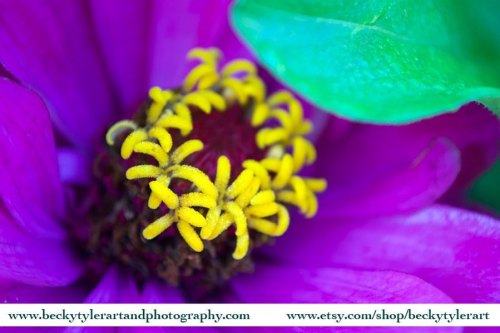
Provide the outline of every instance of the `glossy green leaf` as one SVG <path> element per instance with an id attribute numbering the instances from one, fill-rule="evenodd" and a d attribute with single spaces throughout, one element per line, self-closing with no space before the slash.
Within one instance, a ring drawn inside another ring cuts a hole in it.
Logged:
<path id="1" fill-rule="evenodd" d="M 470 196 L 472 200 L 480 203 L 488 207 L 494 211 L 498 214 L 500 214 L 500 160 L 498 160 L 495 165 L 478 179 L 472 186 L 469 192 Z"/>
<path id="2" fill-rule="evenodd" d="M 455 110 L 461 105 L 476 99 L 498 112 L 500 92 L 500 1 L 440 0 L 239 0 L 233 8 L 232 21 L 237 31 L 255 52 L 260 61 L 276 76 L 307 99 L 323 108 L 353 120 L 380 123 L 405 123 Z"/>

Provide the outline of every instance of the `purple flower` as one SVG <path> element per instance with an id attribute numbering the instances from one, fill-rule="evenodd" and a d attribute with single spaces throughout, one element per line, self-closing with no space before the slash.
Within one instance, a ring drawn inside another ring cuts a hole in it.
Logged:
<path id="1" fill-rule="evenodd" d="M 0 298 L 6 302 L 144 302 L 173 303 L 184 302 L 179 291 L 151 278 L 139 290 L 132 275 L 119 264 L 111 264 L 97 280 L 86 277 L 89 263 L 74 248 L 67 230 L 86 223 L 79 213 L 86 200 L 79 195 L 90 182 L 91 162 L 103 148 L 102 139 L 107 126 L 137 110 L 152 85 L 179 86 L 188 69 L 183 63 L 186 52 L 196 45 L 221 47 L 227 59 L 248 55 L 232 34 L 226 20 L 227 3 L 201 1 L 175 2 L 107 1 L 53 1 L 41 4 L 35 1 L 0 1 L 0 99 L 0 145 L 2 159 L 0 165 L 0 278 Z M 329 188 L 320 198 L 319 213 L 313 221 L 306 222 L 293 215 L 290 230 L 258 255 L 254 274 L 238 274 L 217 297 L 232 302 L 389 302 L 496 302 L 500 300 L 498 260 L 499 221 L 486 215 L 454 207 L 460 200 L 464 188 L 499 157 L 500 125 L 497 118 L 479 104 L 469 104 L 454 113 L 400 127 L 359 124 L 312 112 L 316 125 L 324 128 L 317 133 L 318 162 L 310 172 L 328 178 Z M 418 332 L 460 332 L 461 328 L 419 328 Z M 340 331 L 362 331 L 345 328 Z"/>

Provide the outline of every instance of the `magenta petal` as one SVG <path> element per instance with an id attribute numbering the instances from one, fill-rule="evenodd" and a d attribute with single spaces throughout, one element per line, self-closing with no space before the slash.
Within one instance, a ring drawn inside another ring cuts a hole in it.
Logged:
<path id="1" fill-rule="evenodd" d="M 459 209 L 442 206 L 435 206 L 408 216 L 388 217 L 371 220 L 357 220 L 319 219 L 310 223 L 294 224 L 286 234 L 271 251 L 276 256 L 299 265 L 310 265 L 314 267 L 348 266 L 364 269 L 391 270 L 404 272 L 415 275 L 431 283 L 448 294 L 457 302 L 498 302 L 500 298 L 500 269 L 498 265 L 500 258 L 500 221 L 489 217 Z"/>
<path id="2" fill-rule="evenodd" d="M 135 303 L 140 302 L 139 294 L 134 280 L 132 276 L 126 272 L 122 271 L 117 266 L 111 266 L 102 278 L 99 283 L 85 300 L 85 303 Z"/>
<path id="3" fill-rule="evenodd" d="M 0 277 L 38 286 L 65 286 L 75 281 L 81 274 L 83 266 L 78 259 L 73 253 L 73 249 L 68 242 L 58 241 L 47 239 L 32 238 L 29 234 L 22 230 L 0 209 Z"/>
<path id="4" fill-rule="evenodd" d="M 81 303 L 84 299 L 86 290 L 81 284 L 74 284 L 63 287 L 41 287 L 23 284 L 12 281 L 2 281 L 0 284 L 0 302 L 5 303 Z"/>
<path id="5" fill-rule="evenodd" d="M 500 120 L 493 114 L 478 104 L 472 103 L 462 107 L 459 111 L 403 126 L 381 126 L 362 124 L 351 126 L 347 134 L 338 139 L 337 130 L 331 123 L 318 143 L 319 159 L 317 163 L 318 167 L 318 174 L 329 178 L 330 187 L 329 192 L 339 197 L 347 195 L 353 198 L 361 191 L 380 182 L 409 165 L 431 144 L 442 137 L 451 141 L 460 151 L 461 169 L 453 188 L 458 189 L 462 188 L 483 171 L 498 157 L 498 149 L 500 141 Z"/>
<path id="6" fill-rule="evenodd" d="M 387 271 L 368 271 L 334 268 L 306 268 L 290 266 L 268 266 L 260 265 L 255 273 L 235 279 L 232 285 L 239 300 L 248 303 L 448 303 L 452 300 L 442 292 L 419 278 L 402 273 Z"/>
<path id="7" fill-rule="evenodd" d="M 247 54 L 232 33 L 227 22 L 229 0 L 208 1 L 200 0 L 192 0 L 190 1 L 157 1 L 151 16 L 152 25 L 150 54 L 151 74 L 150 81 L 152 85 L 159 85 L 163 87 L 172 87 L 179 86 L 190 67 L 186 61 L 186 54 L 192 47 L 220 47 L 228 55 L 226 59 Z"/>
<path id="8" fill-rule="evenodd" d="M 363 180 L 362 175 L 357 179 L 357 183 L 351 180 L 349 185 L 343 186 L 338 179 L 329 182 L 330 190 L 320 197 L 320 211 L 319 216 L 344 216 L 355 217 L 380 216 L 397 212 L 412 211 L 433 203 L 447 190 L 454 181 L 460 169 L 460 155 L 457 149 L 450 141 L 443 139 L 438 139 L 414 158 L 411 162 L 402 164 L 399 168 L 386 175 L 379 177 L 375 182 Z M 368 165 L 366 173 L 371 173 Z M 350 167 L 347 163 L 345 168 Z M 330 174 L 335 175 L 335 171 Z"/>
<path id="9" fill-rule="evenodd" d="M 0 164 L 0 196 L 10 213 L 25 230 L 36 235 L 60 238 L 64 236 L 61 227 L 55 221 L 63 215 L 63 198 L 61 185 L 59 177 L 54 142 L 51 125 L 45 106 L 39 97 L 33 92 L 5 79 L 0 79 L 0 99 L 2 103 L 2 110 L 0 114 L 0 148 L 2 155 L 2 160 Z"/>
<path id="10" fill-rule="evenodd" d="M 147 95 L 148 90 L 149 66 L 150 31 L 152 24 L 151 19 L 154 6 L 153 1 L 133 0 L 124 1 L 116 0 L 95 0 L 90 2 L 96 31 L 108 67 L 110 71 L 113 84 L 117 89 L 120 102 L 125 114 L 128 115 L 137 110 Z"/>
<path id="11" fill-rule="evenodd" d="M 75 143 L 88 146 L 100 135 L 104 125 L 110 121 L 113 112 L 112 95 L 105 67 L 98 50 L 98 46 L 90 22 L 85 1 L 54 1 L 44 2 L 25 0 L 14 1 L 2 0 L 0 4 L 0 61 L 13 76 L 40 92 L 47 101 L 52 118 L 60 130 Z"/>
<path id="12" fill-rule="evenodd" d="M 145 286 L 144 290 L 141 296 L 141 301 L 145 303 L 162 303 L 166 304 L 185 303 L 185 301 L 179 290 L 164 283 L 154 280 L 149 280 Z"/>
<path id="13" fill-rule="evenodd" d="M 80 151 L 74 149 L 60 148 L 57 151 L 57 156 L 61 181 L 66 184 L 74 185 L 87 186 L 92 182 L 92 159 L 85 155 Z"/>

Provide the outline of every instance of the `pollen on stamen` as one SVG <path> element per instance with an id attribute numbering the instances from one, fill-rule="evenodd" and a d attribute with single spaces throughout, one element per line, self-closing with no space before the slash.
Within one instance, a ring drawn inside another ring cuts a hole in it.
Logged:
<path id="1" fill-rule="evenodd" d="M 306 217 L 313 217 L 318 209 L 316 194 L 325 190 L 327 181 L 320 179 L 302 178 L 299 174 L 303 167 L 314 163 L 317 154 L 314 145 L 305 137 L 312 129 L 312 124 L 304 119 L 301 104 L 290 92 L 282 91 L 267 96 L 266 88 L 254 64 L 239 58 L 219 68 L 221 54 L 218 50 L 195 48 L 187 56 L 199 62 L 188 74 L 179 89 L 150 88 L 148 100 L 132 120 L 123 120 L 110 127 L 106 136 L 109 147 L 105 154 L 113 166 L 108 173 L 114 180 L 105 186 L 119 187 L 121 191 L 111 191 L 116 202 L 111 214 L 93 214 L 94 241 L 90 246 L 93 252 L 103 253 L 133 268 L 142 277 L 156 275 L 173 284 L 182 284 L 192 280 L 192 276 L 201 276 L 205 280 L 226 279 L 237 271 L 245 270 L 244 263 L 248 263 L 253 249 L 285 233 L 291 221 L 289 211 L 294 205 Z"/>

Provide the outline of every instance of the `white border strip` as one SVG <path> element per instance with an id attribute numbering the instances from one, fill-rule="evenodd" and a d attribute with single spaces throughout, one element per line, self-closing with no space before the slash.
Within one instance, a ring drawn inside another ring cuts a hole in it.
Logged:
<path id="1" fill-rule="evenodd" d="M 302 327 L 325 326 L 370 326 L 374 327 L 389 326 L 465 326 L 500 326 L 500 304 L 0 304 L 0 326 L 16 327 L 29 326 L 130 326 L 138 327 L 169 326 L 274 326 Z"/>

